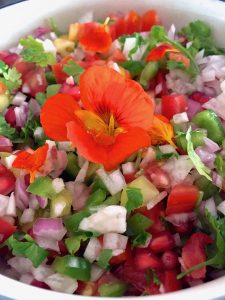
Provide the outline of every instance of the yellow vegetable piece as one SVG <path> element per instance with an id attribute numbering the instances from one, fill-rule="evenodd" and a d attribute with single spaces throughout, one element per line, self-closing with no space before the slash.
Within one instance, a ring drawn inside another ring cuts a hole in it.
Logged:
<path id="1" fill-rule="evenodd" d="M 2 112 L 9 106 L 11 101 L 10 100 L 10 96 L 6 94 L 2 94 L 1 96 L 0 94 L 0 112 Z"/>
<path id="2" fill-rule="evenodd" d="M 146 206 L 149 202 L 153 201 L 159 194 L 159 192 L 155 186 L 143 175 L 141 175 L 133 181 L 127 185 L 127 187 L 140 189 L 141 192 L 143 197 L 143 205 L 141 206 Z M 124 206 L 125 206 L 128 199 L 127 197 L 126 188 L 124 188 L 121 195 L 121 205 Z"/>
<path id="3" fill-rule="evenodd" d="M 58 53 L 64 57 L 68 55 L 72 52 L 74 51 L 75 46 L 74 42 L 69 40 L 67 35 L 64 35 L 60 37 L 55 39 L 53 42 L 57 50 L 57 54 Z"/>
<path id="4" fill-rule="evenodd" d="M 70 24 L 69 30 L 69 34 L 68 37 L 69 35 L 69 40 L 72 41 L 76 41 L 77 39 L 77 37 L 79 29 L 79 23 L 72 23 L 74 24 Z"/>
<path id="5" fill-rule="evenodd" d="M 64 216 L 70 214 L 71 210 L 72 200 L 72 196 L 71 192 L 65 189 L 58 194 L 51 200 L 50 209 L 50 217 L 54 218 L 55 217 L 59 217 Z"/>

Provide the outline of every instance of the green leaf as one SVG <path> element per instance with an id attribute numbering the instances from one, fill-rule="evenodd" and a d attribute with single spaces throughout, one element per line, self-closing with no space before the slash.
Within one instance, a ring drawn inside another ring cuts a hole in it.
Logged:
<path id="1" fill-rule="evenodd" d="M 25 61 L 35 63 L 39 66 L 43 67 L 47 67 L 48 65 L 52 65 L 57 62 L 54 56 L 51 52 L 45 52 L 43 45 L 32 37 L 33 36 L 28 36 L 27 38 L 23 39 L 20 40 L 20 43 L 23 47 L 23 51 L 22 49 L 21 55 Z"/>
<path id="2" fill-rule="evenodd" d="M 195 167 L 199 173 L 201 175 L 205 176 L 208 180 L 212 181 L 212 179 L 210 176 L 211 170 L 203 164 L 203 163 L 200 158 L 196 153 L 194 150 L 193 145 L 191 138 L 191 128 L 190 126 L 186 133 L 187 147 L 187 151 L 188 155 Z"/>
<path id="3" fill-rule="evenodd" d="M 156 156 L 156 160 L 160 161 L 163 160 L 167 160 L 172 157 L 178 157 L 178 154 L 174 152 L 168 153 L 162 153 L 158 145 L 157 147 L 156 145 L 155 150 Z"/>
<path id="4" fill-rule="evenodd" d="M 211 28 L 204 22 L 200 20 L 196 20 L 198 21 L 192 22 L 182 29 L 180 33 L 184 36 L 190 41 L 192 42 L 192 47 L 196 48 L 198 51 L 202 49 L 205 49 L 205 54 L 206 56 L 211 55 L 225 54 L 225 49 L 216 48 L 212 33 Z"/>
<path id="5" fill-rule="evenodd" d="M 6 121 L 3 115 L 1 113 L 0 116 L 0 135 L 2 135 L 12 140 L 15 140 L 13 139 L 18 138 L 18 135 L 16 129 L 11 127 Z"/>
<path id="6" fill-rule="evenodd" d="M 41 196 L 42 197 L 46 197 L 51 199 L 55 197 L 56 196 L 56 192 L 53 187 L 52 182 L 52 180 L 48 177 L 37 177 L 34 182 L 31 183 L 27 189 L 27 192 L 29 192 L 35 195 Z"/>
<path id="7" fill-rule="evenodd" d="M 10 93 L 11 93 L 16 90 L 21 86 L 22 82 L 21 77 L 21 73 L 19 73 L 15 67 L 11 68 L 10 68 L 2 61 L 0 61 L 0 75 L 2 75 L 0 78 L 0 80 L 7 88 Z"/>
<path id="8" fill-rule="evenodd" d="M 65 218 L 64 223 L 67 229 L 68 230 L 72 232 L 77 232 L 79 228 L 79 225 L 83 218 L 88 217 L 92 214 L 86 209 L 85 209 L 76 213 Z"/>
<path id="9" fill-rule="evenodd" d="M 142 233 L 152 225 L 152 221 L 151 220 L 140 213 L 136 213 L 128 219 L 127 224 L 127 235 L 131 236 L 135 236 Z"/>
<path id="10" fill-rule="evenodd" d="M 70 60 L 69 59 L 65 65 L 64 63 L 63 70 L 68 76 L 73 76 L 76 83 L 79 83 L 79 80 L 81 75 L 84 71 L 84 69 L 71 59 Z"/>
<path id="11" fill-rule="evenodd" d="M 87 240 L 88 238 L 86 234 L 82 233 L 78 233 L 77 235 L 73 236 L 70 237 L 65 239 L 65 244 L 68 251 L 71 255 L 73 255 L 79 250 L 81 243 L 82 242 Z"/>
<path id="12" fill-rule="evenodd" d="M 95 191 L 88 197 L 86 204 L 86 207 L 90 208 L 91 207 L 95 207 L 103 204 L 104 201 L 106 197 L 106 191 L 102 189 L 99 189 Z"/>
<path id="13" fill-rule="evenodd" d="M 51 86 L 50 84 L 47 88 L 46 93 L 47 98 L 54 95 L 58 93 L 61 87 L 61 85 L 59 84 L 52 84 Z"/>
<path id="14" fill-rule="evenodd" d="M 225 161 L 224 161 L 222 156 L 221 154 L 217 154 L 215 159 L 214 164 L 219 175 L 224 178 L 225 176 Z"/>
<path id="15" fill-rule="evenodd" d="M 154 270 L 152 270 L 152 274 L 153 282 L 154 283 L 157 285 L 160 285 L 161 283 L 160 279 L 159 279 Z"/>
<path id="16" fill-rule="evenodd" d="M 135 61 L 131 60 L 129 61 L 119 62 L 118 64 L 125 69 L 128 70 L 132 77 L 133 78 L 139 75 L 140 75 L 146 64 L 145 62 L 141 61 Z"/>
<path id="17" fill-rule="evenodd" d="M 168 70 L 172 70 L 177 69 L 186 70 L 186 66 L 180 61 L 178 61 L 170 59 L 170 60 L 167 61 L 166 65 Z"/>
<path id="18" fill-rule="evenodd" d="M 30 259 L 34 267 L 38 267 L 45 259 L 48 255 L 48 251 L 40 247 L 31 239 L 27 238 L 28 241 L 25 242 L 17 240 L 13 234 L 12 236 L 10 236 L 6 242 L 6 243 L 11 250 L 12 248 L 12 251 L 13 255 L 17 256 L 21 256 Z"/>
<path id="19" fill-rule="evenodd" d="M 41 107 L 42 107 L 45 102 L 47 98 L 45 93 L 40 92 L 36 94 L 35 98 Z"/>
<path id="20" fill-rule="evenodd" d="M 109 262 L 112 256 L 112 250 L 110 249 L 103 249 L 100 253 L 97 264 L 98 264 L 98 266 L 104 269 L 107 269 L 108 265 L 109 267 Z"/>
<path id="21" fill-rule="evenodd" d="M 141 207 L 143 203 L 143 197 L 140 189 L 136 188 L 128 187 L 126 189 L 127 197 L 127 201 L 125 206 L 127 210 L 128 214 L 129 214 L 134 210 L 137 208 Z"/>
<path id="22" fill-rule="evenodd" d="M 132 240 L 132 245 L 133 249 L 135 247 L 137 247 L 141 245 L 145 245 L 146 241 L 151 237 L 151 234 L 147 232 L 144 232 L 144 231 L 140 233 Z"/>

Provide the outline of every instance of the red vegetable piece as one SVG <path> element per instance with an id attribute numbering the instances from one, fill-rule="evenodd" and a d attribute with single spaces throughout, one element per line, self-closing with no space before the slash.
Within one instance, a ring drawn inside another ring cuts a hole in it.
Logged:
<path id="1" fill-rule="evenodd" d="M 176 268 L 178 264 L 178 256 L 174 251 L 168 250 L 169 251 L 165 251 L 162 255 L 161 259 L 163 263 L 165 269 L 167 270 L 171 270 Z"/>
<path id="2" fill-rule="evenodd" d="M 142 270 L 147 270 L 148 268 L 155 269 L 153 270 L 158 269 L 158 270 L 162 268 L 162 263 L 158 257 L 147 249 L 142 249 L 140 248 L 135 254 L 134 260 L 136 265 L 137 269 Z"/>
<path id="3" fill-rule="evenodd" d="M 173 237 L 170 232 L 161 232 L 163 233 L 159 233 L 157 236 L 153 237 L 148 248 L 155 253 L 159 253 L 170 250 L 174 248 L 175 244 Z"/>
<path id="4" fill-rule="evenodd" d="M 188 107 L 187 101 L 187 97 L 184 95 L 180 94 L 177 94 L 173 95 L 166 95 L 162 96 L 162 103 L 161 101 L 162 109 L 162 114 L 168 118 L 168 119 L 172 119 L 175 114 L 181 113 L 187 111 Z"/>
<path id="5" fill-rule="evenodd" d="M 205 103 L 209 101 L 212 97 L 204 94 L 204 93 L 196 91 L 197 92 L 193 92 L 190 96 L 191 99 L 203 105 Z"/>
<path id="6" fill-rule="evenodd" d="M 0 172 L 0 194 L 5 195 L 7 195 L 14 190 L 15 187 L 15 183 L 16 179 L 14 175 L 11 171 L 10 171 L 6 169 L 3 173 L 4 168 L 1 164 L 0 170 L 3 172 Z"/>
<path id="7" fill-rule="evenodd" d="M 178 272 L 175 270 L 166 270 L 163 275 L 164 275 L 162 281 L 164 288 L 165 292 L 171 292 L 179 290 L 182 288 L 181 281 L 177 279 Z"/>
<path id="8" fill-rule="evenodd" d="M 44 69 L 40 67 L 36 67 L 35 69 L 30 71 L 24 76 L 24 78 L 23 82 L 25 86 L 26 84 L 29 90 L 29 94 L 34 97 L 39 92 L 45 92 L 45 91 L 47 87 L 47 83 L 45 75 Z"/>
<path id="9" fill-rule="evenodd" d="M 16 226 L 13 225 L 2 218 L 0 218 L 0 243 L 4 242 L 7 239 L 16 231 Z"/>

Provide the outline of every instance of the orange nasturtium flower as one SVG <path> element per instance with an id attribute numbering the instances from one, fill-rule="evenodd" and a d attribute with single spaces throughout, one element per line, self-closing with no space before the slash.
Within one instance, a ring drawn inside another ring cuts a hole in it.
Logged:
<path id="1" fill-rule="evenodd" d="M 87 23 L 75 23 L 70 25 L 69 34 L 69 39 L 73 41 L 79 41 L 79 42 L 84 48 L 86 50 L 102 53 L 107 52 L 110 48 L 112 43 L 112 39 L 107 24 L 101 24 L 94 22 L 91 22 Z"/>
<path id="2" fill-rule="evenodd" d="M 48 148 L 48 144 L 44 144 L 46 145 L 40 147 L 36 150 L 31 153 L 27 151 L 22 151 L 18 153 L 12 165 L 13 168 L 23 169 L 29 172 L 30 174 L 30 181 L 33 182 L 36 172 L 42 167 L 45 162 L 47 156 Z"/>
<path id="3" fill-rule="evenodd" d="M 152 145 L 163 144 L 168 143 L 172 145 L 172 146 L 176 148 L 176 146 L 173 141 L 174 137 L 174 132 L 173 127 L 168 119 L 162 115 L 155 115 L 153 119 L 152 126 L 150 132 Z"/>
<path id="4" fill-rule="evenodd" d="M 115 168 L 127 158 L 141 148 L 149 146 L 151 141 L 148 132 L 150 129 L 153 116 L 154 105 L 152 101 L 139 84 L 132 80 L 126 79 L 120 74 L 112 69 L 102 66 L 93 66 L 84 72 L 80 78 L 80 87 L 81 99 L 84 109 L 80 108 L 70 95 L 58 94 L 49 98 L 42 107 L 40 115 L 41 123 L 46 135 L 54 140 L 61 141 L 69 140 L 87 160 L 104 165 L 105 169 L 109 171 Z"/>
<path id="5" fill-rule="evenodd" d="M 168 52 L 169 54 L 169 59 L 179 61 L 183 63 L 187 68 L 190 66 L 190 60 L 184 55 L 176 48 L 169 44 L 165 44 L 162 44 L 152 49 L 149 53 L 146 59 L 146 61 L 157 61 L 163 59 Z"/>

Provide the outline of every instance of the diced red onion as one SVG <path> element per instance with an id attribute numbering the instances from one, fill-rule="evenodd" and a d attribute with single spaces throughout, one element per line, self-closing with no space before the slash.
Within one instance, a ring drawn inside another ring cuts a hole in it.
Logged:
<path id="1" fill-rule="evenodd" d="M 29 223 L 33 222 L 34 218 L 34 210 L 32 208 L 28 208 L 24 210 L 20 218 L 20 223 L 23 224 Z"/>
<path id="2" fill-rule="evenodd" d="M 24 177 L 21 177 L 21 176 L 17 178 L 15 188 L 15 194 L 16 206 L 22 210 L 23 210 L 28 207 L 29 203 L 29 194 L 26 190 L 28 186 L 25 182 Z"/>
<path id="3" fill-rule="evenodd" d="M 68 161 L 67 155 L 65 151 L 61 150 L 58 150 L 57 153 L 57 157 L 55 161 L 54 162 L 54 168 L 52 172 L 51 171 L 51 176 L 54 178 L 56 178 L 60 176 L 61 174 L 65 169 L 67 165 Z"/>
<path id="4" fill-rule="evenodd" d="M 39 281 L 44 281 L 44 279 L 50 276 L 54 273 L 50 266 L 43 264 L 42 264 L 37 267 L 38 268 L 33 268 L 31 271 L 34 278 Z"/>
<path id="5" fill-rule="evenodd" d="M 200 205 L 199 210 L 202 215 L 205 215 L 205 209 L 207 209 L 210 213 L 211 214 L 215 217 L 217 217 L 217 210 L 214 199 L 212 197 L 206 200 L 207 201 L 202 201 Z"/>
<path id="6" fill-rule="evenodd" d="M 0 135 L 0 152 L 12 152 L 12 150 L 11 147 L 13 146 L 12 142 L 10 141 L 11 140 L 5 137 Z M 7 149 L 7 151 L 5 151 L 3 150 L 6 150 Z M 9 150 L 11 150 L 11 151 L 8 151 Z"/>
<path id="7" fill-rule="evenodd" d="M 55 251 L 59 253 L 60 251 L 58 243 L 58 241 L 54 239 L 50 238 L 48 238 L 40 236 L 36 236 L 35 239 L 35 240 L 39 246 L 45 249 L 50 249 Z"/>
<path id="8" fill-rule="evenodd" d="M 168 216 L 165 217 L 166 220 L 175 226 L 179 226 L 184 224 L 187 223 L 195 221 L 197 218 L 196 213 L 192 212 L 188 213 L 182 213 L 172 214 Z"/>
<path id="9" fill-rule="evenodd" d="M 37 210 L 39 208 L 39 204 L 37 198 L 37 196 L 32 194 L 31 193 L 29 200 L 29 208 L 34 209 L 32 210 Z"/>
<path id="10" fill-rule="evenodd" d="M 217 210 L 220 211 L 224 216 L 225 214 L 225 201 L 223 201 L 217 206 Z"/>
<path id="11" fill-rule="evenodd" d="M 4 216 L 6 214 L 6 210 L 8 206 L 9 198 L 10 197 L 6 196 L 0 194 L 0 217 Z"/>
<path id="12" fill-rule="evenodd" d="M 89 164 L 90 163 L 86 160 L 79 171 L 79 172 L 76 177 L 75 182 L 83 183 L 86 177 L 86 175 L 88 170 Z"/>
<path id="13" fill-rule="evenodd" d="M 78 287 L 78 284 L 76 280 L 63 274 L 56 273 L 44 279 L 44 283 L 46 283 L 53 291 L 65 293 L 72 294 L 75 292 Z"/>
<path id="14" fill-rule="evenodd" d="M 72 55 L 76 60 L 80 61 L 84 59 L 85 57 L 84 51 L 80 48 L 78 46 L 74 51 Z"/>
<path id="15" fill-rule="evenodd" d="M 168 31 L 168 34 L 167 34 L 170 39 L 173 40 L 175 39 L 175 36 L 176 28 L 174 24 L 172 24 Z"/>
<path id="16" fill-rule="evenodd" d="M 71 192 L 73 199 L 72 205 L 74 210 L 78 210 L 78 211 L 84 208 L 87 200 L 89 196 L 91 191 L 90 188 L 85 185 L 85 184 L 77 182 L 76 183 L 72 182 L 67 182 L 66 185 L 67 189 Z"/>
<path id="17" fill-rule="evenodd" d="M 47 206 L 48 202 L 48 198 L 39 196 L 36 196 L 37 202 L 38 200 L 39 205 L 41 208 L 45 208 Z"/>
<path id="18" fill-rule="evenodd" d="M 126 182 L 124 177 L 119 169 L 116 170 L 110 173 L 106 173 L 104 169 L 100 169 L 96 171 L 96 172 L 103 182 L 112 196 L 119 192 L 126 186 Z"/>
<path id="19" fill-rule="evenodd" d="M 40 108 L 41 110 L 40 106 L 37 101 L 33 98 L 31 98 L 29 102 L 29 106 L 30 110 L 32 113 L 33 117 L 38 117 L 40 114 Z"/>
<path id="20" fill-rule="evenodd" d="M 91 269 L 91 277 L 90 281 L 92 282 L 96 282 L 97 280 L 101 278 L 101 277 L 105 271 L 105 270 L 101 268 L 94 264 L 92 264 Z"/>
<path id="21" fill-rule="evenodd" d="M 26 94 L 30 94 L 31 91 L 29 86 L 27 85 L 29 84 L 24 83 L 22 87 L 22 92 Z"/>
<path id="22" fill-rule="evenodd" d="M 16 215 L 16 205 L 14 192 L 12 192 L 10 196 L 8 201 L 8 205 L 6 209 L 5 213 L 7 216 L 11 216 L 15 217 Z"/>
<path id="23" fill-rule="evenodd" d="M 94 238 L 91 238 L 87 246 L 83 255 L 84 257 L 92 263 L 93 262 L 97 259 L 101 251 L 102 247 L 101 243 L 100 242 L 97 238 L 93 237 Z"/>
<path id="24" fill-rule="evenodd" d="M 156 85 L 155 90 L 156 91 L 154 91 L 156 96 L 160 94 L 161 93 L 163 88 L 162 83 L 160 83 Z"/>
<path id="25" fill-rule="evenodd" d="M 20 128 L 24 127 L 25 123 L 26 124 L 28 116 L 29 108 L 27 103 L 25 101 L 25 103 L 18 107 L 15 107 L 14 109 L 16 120 L 16 126 Z"/>
<path id="26" fill-rule="evenodd" d="M 32 263 L 29 259 L 22 257 L 15 257 L 17 256 L 10 258 L 7 262 L 11 267 L 21 274 L 31 273 L 30 272 L 33 267 Z"/>
<path id="27" fill-rule="evenodd" d="M 183 113 L 176 114 L 173 116 L 173 120 L 175 124 L 180 124 L 189 122 L 189 120 L 188 116 L 186 112 L 181 112 Z"/>
<path id="28" fill-rule="evenodd" d="M 40 38 L 44 35 L 50 32 L 50 29 L 47 27 L 40 26 L 36 28 L 32 34 L 33 37 L 36 38 Z"/>
<path id="29" fill-rule="evenodd" d="M 206 147 L 207 150 L 212 153 L 219 151 L 220 149 L 219 145 L 210 139 L 206 137 L 204 137 L 204 143 Z"/>
<path id="30" fill-rule="evenodd" d="M 196 101 L 192 100 L 193 99 L 188 99 L 188 107 L 187 114 L 190 120 L 191 119 L 192 119 L 195 114 L 201 111 L 202 111 L 202 107 L 201 104 Z"/>
<path id="31" fill-rule="evenodd" d="M 140 165 L 143 168 L 155 160 L 156 156 L 155 150 L 151 147 L 149 147 L 146 152 L 145 151 L 144 157 L 141 162 Z"/>
<path id="32" fill-rule="evenodd" d="M 27 273 L 25 274 L 24 274 L 20 277 L 19 281 L 27 284 L 31 284 L 31 282 L 32 282 L 34 278 L 31 274 Z"/>
<path id="33" fill-rule="evenodd" d="M 155 198 L 154 198 L 150 200 L 147 204 L 147 208 L 148 210 L 152 209 L 155 205 L 162 201 L 167 195 L 167 192 L 165 191 L 160 192 Z"/>
<path id="34" fill-rule="evenodd" d="M 212 180 L 215 185 L 219 188 L 221 189 L 223 184 L 223 178 L 217 173 L 213 171 L 212 174 Z"/>
<path id="35" fill-rule="evenodd" d="M 35 235 L 40 236 L 45 238 L 54 239 L 58 241 L 62 239 L 66 233 L 66 230 L 63 225 L 62 219 L 58 218 L 38 218 L 33 225 L 33 231 Z"/>
<path id="36" fill-rule="evenodd" d="M 13 97 L 12 104 L 18 106 L 22 105 L 25 101 L 27 97 L 27 96 L 20 92 L 19 92 Z"/>
<path id="37" fill-rule="evenodd" d="M 69 76 L 66 80 L 66 84 L 73 86 L 74 86 L 74 80 L 73 76 Z"/>
<path id="38" fill-rule="evenodd" d="M 211 169 L 215 168 L 214 167 L 214 162 L 216 157 L 217 156 L 213 153 L 208 152 L 206 148 L 202 146 L 200 146 L 195 149 L 196 154 L 200 157 L 201 161 L 205 164 Z"/>
<path id="39" fill-rule="evenodd" d="M 202 71 L 201 74 L 201 75 L 203 82 L 207 82 L 214 81 L 216 77 L 216 74 L 215 70 L 211 69 L 209 70 L 206 70 L 206 69 Z"/>
<path id="40" fill-rule="evenodd" d="M 136 172 L 135 164 L 132 162 L 128 162 L 124 164 L 122 164 L 122 171 L 124 175 L 131 174 Z"/>

